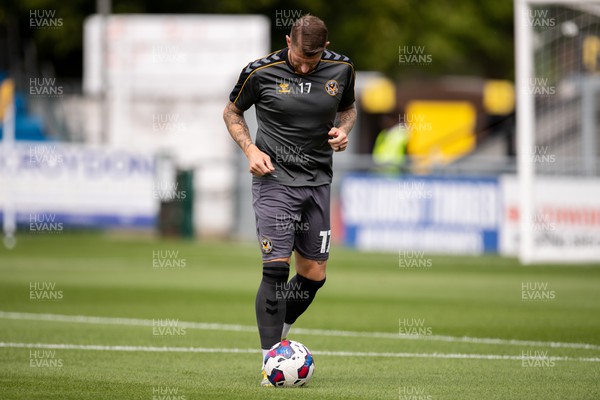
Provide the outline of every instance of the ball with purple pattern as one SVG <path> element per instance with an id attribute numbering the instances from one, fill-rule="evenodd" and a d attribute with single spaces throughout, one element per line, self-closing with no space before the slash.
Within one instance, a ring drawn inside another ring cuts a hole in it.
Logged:
<path id="1" fill-rule="evenodd" d="M 289 340 L 283 340 L 272 347 L 264 358 L 264 368 L 270 382 L 277 387 L 296 387 L 305 385 L 311 378 L 314 372 L 315 366 L 312 354 L 304 345 L 298 342 Z"/>

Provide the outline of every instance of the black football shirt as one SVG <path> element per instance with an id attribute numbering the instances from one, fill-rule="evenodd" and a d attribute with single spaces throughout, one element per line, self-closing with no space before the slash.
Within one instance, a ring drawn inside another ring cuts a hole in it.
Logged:
<path id="1" fill-rule="evenodd" d="M 275 172 L 261 177 L 254 177 L 255 180 L 273 180 L 287 186 L 316 186 L 331 183 L 332 175 L 332 150 L 328 143 L 328 132 L 334 125 L 336 113 L 352 106 L 355 100 L 354 95 L 355 72 L 350 58 L 325 49 L 315 70 L 308 74 L 296 74 L 288 59 L 288 47 L 248 64 L 242 71 L 229 99 L 238 108 L 245 111 L 255 104 L 258 127 L 255 143 L 260 150 L 270 156 Z"/>

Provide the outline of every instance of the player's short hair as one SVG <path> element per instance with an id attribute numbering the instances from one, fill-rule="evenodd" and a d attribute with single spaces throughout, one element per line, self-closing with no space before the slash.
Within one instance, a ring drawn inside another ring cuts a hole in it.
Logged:
<path id="1" fill-rule="evenodd" d="M 328 32 L 327 28 L 324 22 L 319 18 L 310 14 L 305 14 L 295 21 L 291 29 L 290 35 L 292 44 L 296 46 L 298 45 L 298 38 L 302 36 L 301 52 L 306 56 L 313 56 L 324 51 L 327 40 Z"/>

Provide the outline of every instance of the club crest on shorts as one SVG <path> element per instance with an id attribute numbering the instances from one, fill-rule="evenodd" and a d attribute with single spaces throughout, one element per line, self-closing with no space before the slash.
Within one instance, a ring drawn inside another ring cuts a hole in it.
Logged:
<path id="1" fill-rule="evenodd" d="M 273 247 L 272 243 L 268 238 L 264 237 L 261 240 L 261 247 L 264 254 L 268 254 L 272 252 Z"/>
<path id="2" fill-rule="evenodd" d="M 339 87 L 338 82 L 335 80 L 330 80 L 326 82 L 325 89 L 329 95 L 334 96 L 338 93 Z"/>

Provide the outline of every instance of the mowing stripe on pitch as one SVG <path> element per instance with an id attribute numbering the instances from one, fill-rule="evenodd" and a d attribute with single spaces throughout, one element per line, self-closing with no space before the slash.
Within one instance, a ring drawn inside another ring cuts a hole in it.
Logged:
<path id="1" fill-rule="evenodd" d="M 66 344 L 28 343 L 0 342 L 0 348 L 17 348 L 38 349 L 71 350 L 111 351 L 134 352 L 160 352 L 187 353 L 234 353 L 259 354 L 261 350 L 255 349 L 225 348 L 170 347 L 139 346 L 111 345 L 88 345 Z M 537 357 L 510 355 L 480 354 L 450 353 L 414 353 L 364 352 L 328 351 L 313 351 L 312 353 L 316 355 L 340 357 L 373 357 L 396 358 L 423 358 L 446 359 L 475 359 L 498 360 L 538 360 L 559 361 L 600 362 L 600 358 L 596 357 L 549 357 L 543 356 Z"/>
<path id="2" fill-rule="evenodd" d="M 416 340 L 498 345 L 543 347 L 600 350 L 600 345 L 581 343 L 552 342 L 490 338 L 462 337 L 435 335 L 401 335 L 397 333 L 379 332 L 364 332 L 337 330 L 294 328 L 294 334 L 304 334 L 316 336 L 355 337 L 370 338 Z M 140 326 L 153 326 L 153 320 L 143 319 L 107 317 L 33 313 L 0 311 L 0 319 L 26 320 L 59 322 Z M 191 322 L 178 321 L 178 326 L 188 329 L 225 331 L 246 332 L 257 332 L 257 326 L 250 326 L 231 324 Z"/>

